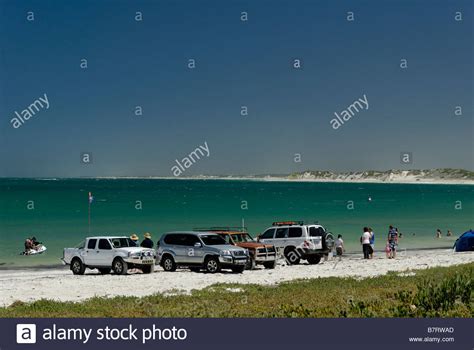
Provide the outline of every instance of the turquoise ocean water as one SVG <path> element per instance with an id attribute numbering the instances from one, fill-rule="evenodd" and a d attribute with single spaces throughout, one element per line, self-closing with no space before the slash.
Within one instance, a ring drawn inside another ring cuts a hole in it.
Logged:
<path id="1" fill-rule="evenodd" d="M 91 235 L 109 234 L 120 235 L 151 233 L 155 241 L 162 233 L 173 230 L 189 230 L 195 227 L 218 226 L 240 226 L 243 218 L 251 234 L 256 236 L 277 220 L 294 220 L 317 221 L 335 234 L 342 234 L 349 250 L 359 251 L 358 239 L 364 226 L 372 226 L 376 235 L 376 249 L 383 249 L 388 224 L 392 224 L 405 234 L 399 248 L 423 248 L 452 246 L 456 236 L 474 226 L 474 185 L 460 185 L 386 184 L 350 183 L 275 182 L 230 180 L 82 179 L 35 180 L 31 179 L 0 179 L 0 268 L 59 264 L 63 247 L 72 247 L 88 235 L 88 191 L 92 192 L 95 199 L 91 207 Z M 25 236 L 35 236 L 46 244 L 48 251 L 40 256 L 19 256 Z M 434 239 L 437 227 L 445 234 L 447 229 L 451 229 L 455 237 L 451 238 Z M 352 210 L 349 200 L 355 204 Z"/>

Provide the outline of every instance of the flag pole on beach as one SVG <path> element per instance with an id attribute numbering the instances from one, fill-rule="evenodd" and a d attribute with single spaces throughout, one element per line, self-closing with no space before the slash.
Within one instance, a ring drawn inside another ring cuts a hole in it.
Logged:
<path id="1" fill-rule="evenodd" d="M 91 205 L 93 201 L 94 197 L 93 197 L 91 192 L 89 192 L 88 197 L 88 232 L 90 235 L 91 227 Z"/>

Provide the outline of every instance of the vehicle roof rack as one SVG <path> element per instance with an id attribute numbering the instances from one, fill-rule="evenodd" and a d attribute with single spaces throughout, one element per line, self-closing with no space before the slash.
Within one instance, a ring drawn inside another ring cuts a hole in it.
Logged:
<path id="1" fill-rule="evenodd" d="M 247 232 L 247 227 L 237 226 L 231 227 L 233 226 L 213 226 L 215 227 L 200 228 L 196 228 L 192 229 L 195 231 L 202 232 L 219 232 L 217 231 L 224 232 L 229 232 L 234 231 L 243 232 Z"/>
<path id="2" fill-rule="evenodd" d="M 293 220 L 291 221 L 283 221 L 273 222 L 272 226 L 285 226 L 300 225 L 304 225 L 304 222 L 302 220 L 296 221 L 297 220 Z"/>

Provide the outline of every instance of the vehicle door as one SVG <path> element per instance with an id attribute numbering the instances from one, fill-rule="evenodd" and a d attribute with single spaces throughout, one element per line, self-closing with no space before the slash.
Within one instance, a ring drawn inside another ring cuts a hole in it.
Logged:
<path id="1" fill-rule="evenodd" d="M 89 239 L 83 249 L 81 253 L 82 258 L 85 264 L 89 266 L 94 264 L 94 259 L 96 255 L 96 251 L 97 239 Z"/>
<path id="2" fill-rule="evenodd" d="M 274 240 L 275 228 L 269 228 L 271 229 L 267 229 L 263 234 L 259 236 L 258 241 L 267 244 L 274 244 Z"/>
<path id="3" fill-rule="evenodd" d="M 203 262 L 204 252 L 204 248 L 202 243 L 198 236 L 194 235 L 188 234 L 185 240 L 186 246 L 187 262 L 191 264 L 200 264 Z"/>
<path id="4" fill-rule="evenodd" d="M 286 243 L 286 245 L 291 245 L 297 247 L 306 248 L 302 245 L 304 244 L 303 229 L 302 227 L 298 226 L 290 226 L 288 230 L 288 235 Z"/>
<path id="5" fill-rule="evenodd" d="M 318 249 L 318 250 L 322 249 L 322 240 L 325 233 L 324 229 L 322 227 L 314 226 L 309 226 L 308 229 L 309 238 L 311 243 L 311 248 L 314 249 Z"/>
<path id="6" fill-rule="evenodd" d="M 185 259 L 185 252 L 182 245 L 183 238 L 183 234 L 169 234 L 165 237 L 164 241 L 164 245 L 163 249 L 169 251 L 174 255 L 175 261 L 179 263 L 183 262 L 183 259 Z"/>
<path id="7" fill-rule="evenodd" d="M 288 236 L 289 228 L 287 227 L 278 227 L 275 232 L 274 245 L 278 248 L 283 248 L 287 246 L 288 244 Z"/>
<path id="8" fill-rule="evenodd" d="M 114 250 L 109 240 L 105 238 L 101 238 L 98 242 L 96 249 L 96 252 L 94 256 L 95 261 L 94 262 L 93 266 L 111 266 L 113 261 L 114 255 Z"/>

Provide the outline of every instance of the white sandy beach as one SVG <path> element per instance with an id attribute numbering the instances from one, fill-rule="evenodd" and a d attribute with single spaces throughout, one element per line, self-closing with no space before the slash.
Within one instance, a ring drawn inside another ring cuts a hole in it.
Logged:
<path id="1" fill-rule="evenodd" d="M 345 277 L 368 278 L 384 274 L 390 271 L 406 272 L 438 266 L 448 266 L 466 263 L 474 262 L 474 252 L 455 253 L 451 250 L 439 249 L 401 252 L 395 260 L 386 259 L 384 253 L 378 252 L 373 260 L 362 260 L 361 254 L 346 256 L 340 261 L 333 259 L 314 265 L 301 264 L 296 266 L 287 266 L 282 262 L 273 270 L 260 269 L 252 271 L 246 271 L 242 274 L 234 274 L 225 272 L 213 275 L 202 273 L 194 273 L 187 270 L 179 270 L 175 272 L 164 272 L 160 267 L 156 267 L 155 273 L 148 275 L 137 273 L 126 276 L 100 275 L 94 270 L 88 270 L 84 276 L 74 276 L 68 268 L 44 269 L 0 270 L 0 305 L 7 306 L 18 300 L 28 302 L 43 299 L 51 299 L 59 301 L 80 301 L 96 296 L 106 297 L 123 296 L 143 296 L 159 293 L 171 294 L 180 293 L 188 293 L 194 289 L 201 289 L 217 283 L 233 283 L 270 285 L 292 280 L 325 277 Z"/>

